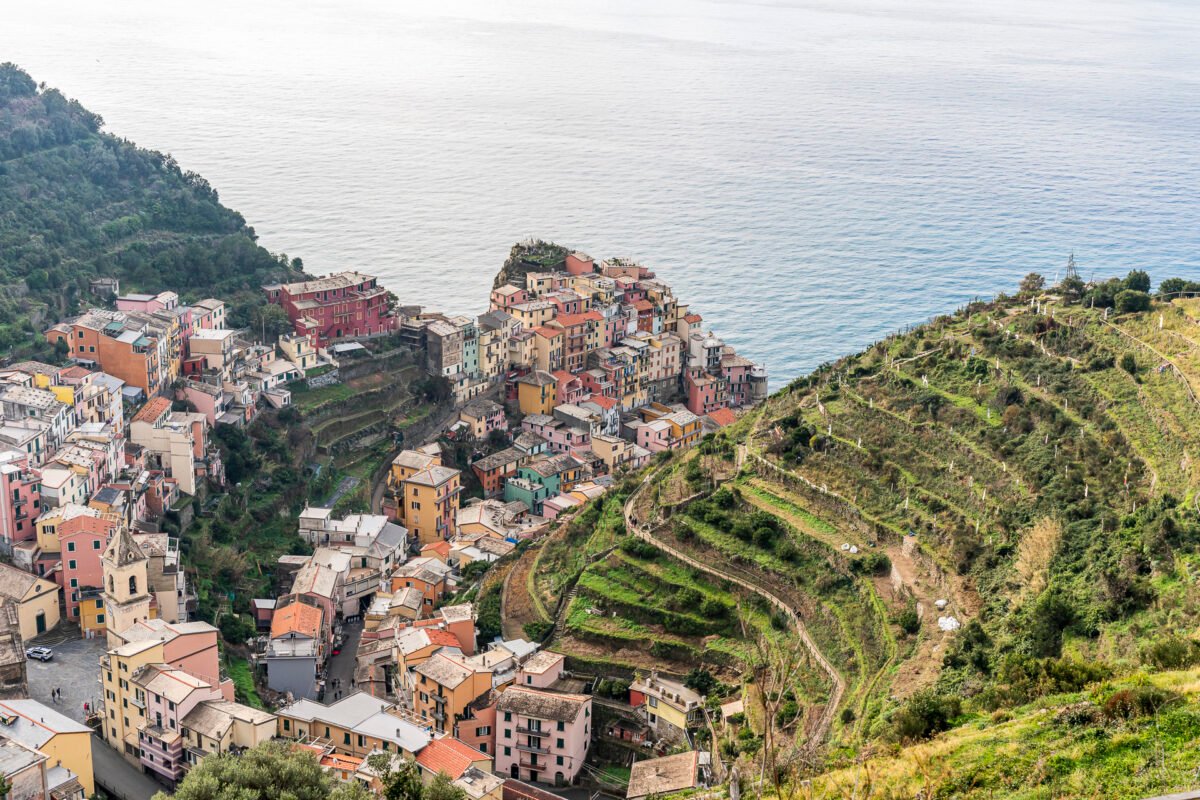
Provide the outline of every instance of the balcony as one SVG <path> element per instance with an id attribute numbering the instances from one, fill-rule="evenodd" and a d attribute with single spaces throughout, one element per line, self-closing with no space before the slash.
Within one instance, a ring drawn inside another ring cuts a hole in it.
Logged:
<path id="1" fill-rule="evenodd" d="M 538 737 L 548 735 L 548 732 L 539 727 L 531 727 L 527 724 L 523 725 L 519 723 L 515 726 L 516 733 L 531 735 Z"/>
<path id="2" fill-rule="evenodd" d="M 550 752 L 549 748 L 532 745 L 518 742 L 515 746 L 519 751 L 530 753 L 548 755 Z"/>
<path id="3" fill-rule="evenodd" d="M 521 754 L 518 759 L 519 767 L 541 771 L 549 767 L 549 762 L 545 760 L 541 761 L 534 761 L 538 757 L 532 754 L 528 756 Z"/>

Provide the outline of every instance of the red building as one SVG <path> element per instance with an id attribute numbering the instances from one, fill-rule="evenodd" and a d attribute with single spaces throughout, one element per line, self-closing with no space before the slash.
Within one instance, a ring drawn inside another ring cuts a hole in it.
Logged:
<path id="1" fill-rule="evenodd" d="M 378 286 L 376 277 L 348 271 L 309 281 L 263 287 L 269 301 L 283 307 L 298 334 L 307 337 L 314 347 L 324 348 L 333 340 L 345 338 L 366 337 L 390 333 L 399 330 L 400 319 L 394 313 L 386 290 Z"/>

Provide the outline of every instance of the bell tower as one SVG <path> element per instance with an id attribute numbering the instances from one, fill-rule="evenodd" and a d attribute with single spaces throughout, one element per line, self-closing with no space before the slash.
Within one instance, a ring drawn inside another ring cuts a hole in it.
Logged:
<path id="1" fill-rule="evenodd" d="M 117 535 L 113 536 L 102 556 L 102 562 L 104 585 L 103 592 L 109 648 L 125 643 L 118 635 L 133 625 L 149 619 L 151 598 L 148 582 L 148 559 L 126 528 L 122 527 Z"/>

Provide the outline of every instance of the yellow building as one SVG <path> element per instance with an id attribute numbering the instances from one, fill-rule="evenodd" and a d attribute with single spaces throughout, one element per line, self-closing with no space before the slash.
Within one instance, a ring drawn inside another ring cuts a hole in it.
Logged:
<path id="1" fill-rule="evenodd" d="M 81 592 L 79 608 L 79 621 L 82 637 L 87 638 L 94 638 L 105 634 L 107 629 L 104 602 L 102 591 L 93 593 L 89 590 Z"/>
<path id="2" fill-rule="evenodd" d="M 419 546 L 445 540 L 454 533 L 454 523 L 459 504 L 461 489 L 459 470 L 447 467 L 434 466 L 410 476 L 403 483 L 402 522 Z"/>
<path id="3" fill-rule="evenodd" d="M 0 736 L 14 740 L 47 756 L 49 765 L 56 765 L 68 769 L 83 788 L 86 797 L 92 797 L 95 792 L 92 752 L 92 730 L 33 699 L 0 700 Z"/>
<path id="4" fill-rule="evenodd" d="M 655 671 L 648 676 L 637 677 L 630 686 L 630 704 L 644 712 L 649 723 L 659 734 L 676 740 L 681 739 L 687 728 L 702 724 L 704 697 L 677 681 L 660 677 Z"/>
<path id="5" fill-rule="evenodd" d="M 196 758 L 195 753 L 220 754 L 230 752 L 231 747 L 252 748 L 275 737 L 278 721 L 274 714 L 225 700 L 207 700 L 199 703 L 182 718 L 183 746 L 193 764 Z"/>
<path id="6" fill-rule="evenodd" d="M 29 639 L 56 627 L 60 620 L 59 599 L 60 589 L 56 584 L 6 564 L 0 564 L 0 596 L 13 602 L 17 607 L 22 639 Z"/>
<path id="7" fill-rule="evenodd" d="M 132 677 L 141 667 L 164 662 L 164 642 L 160 640 L 147 639 L 131 641 L 111 650 L 101 660 L 103 699 L 103 733 L 105 741 L 119 752 L 131 758 L 136 758 L 140 748 L 138 737 L 139 730 L 145 723 L 144 701 L 138 699 Z"/>
<path id="8" fill-rule="evenodd" d="M 552 416 L 554 408 L 557 404 L 557 382 L 553 375 L 541 370 L 536 370 L 518 379 L 518 403 L 521 413 L 525 415 L 538 413 Z"/>

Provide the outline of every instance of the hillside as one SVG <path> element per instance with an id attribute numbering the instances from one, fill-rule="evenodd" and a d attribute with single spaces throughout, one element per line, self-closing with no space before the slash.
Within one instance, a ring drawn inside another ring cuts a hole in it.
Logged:
<path id="1" fill-rule="evenodd" d="M 0 357 L 9 355 L 14 347 L 27 347 L 39 338 L 33 335 L 49 322 L 75 311 L 87 298 L 89 281 L 98 276 L 120 277 L 123 292 L 174 290 L 193 295 L 217 295 L 233 303 L 234 324 L 246 321 L 247 308 L 261 301 L 257 291 L 260 284 L 298 273 L 300 262 L 274 256 L 255 243 L 255 234 L 239 214 L 221 205 L 216 191 L 201 176 L 183 170 L 170 156 L 144 149 L 102 131 L 103 119 L 54 89 L 39 88 L 32 78 L 13 64 L 0 64 L 0 287 Z"/>
<path id="2" fill-rule="evenodd" d="M 805 789 L 820 797 L 963 796 L 1092 796 L 1139 796 L 1197 783 L 1186 744 L 1200 734 L 1200 702 L 1194 673 L 1166 674 L 1200 663 L 1200 520 L 1197 516 L 1200 429 L 1200 299 L 1149 298 L 1144 273 L 1121 280 L 1048 292 L 1031 278 L 1020 295 L 966 308 L 819 369 L 689 453 L 659 460 L 629 502 L 622 527 L 612 522 L 608 505 L 582 526 L 564 527 L 522 558 L 505 594 L 509 612 L 552 628 L 552 642 L 582 667 L 657 668 L 681 675 L 699 665 L 753 700 L 754 614 L 806 646 L 807 655 L 790 688 L 803 722 L 781 728 L 805 756 L 789 759 L 784 777 L 814 779 Z M 717 744 L 728 759 L 765 733 L 761 713 L 750 731 L 730 726 Z M 726 626 L 723 606 L 749 617 L 750 626 Z M 1077 708 L 1065 727 L 1043 729 L 1064 707 Z M 770 612 L 770 604 L 796 612 L 791 624 Z M 952 730 L 915 751 L 897 748 Z M 680 603 L 681 578 L 698 594 Z M 993 762 L 996 751 L 1012 752 L 1012 760 Z M 1169 280 L 1171 291 L 1197 288 Z M 629 532 L 656 546 L 642 549 Z"/>

